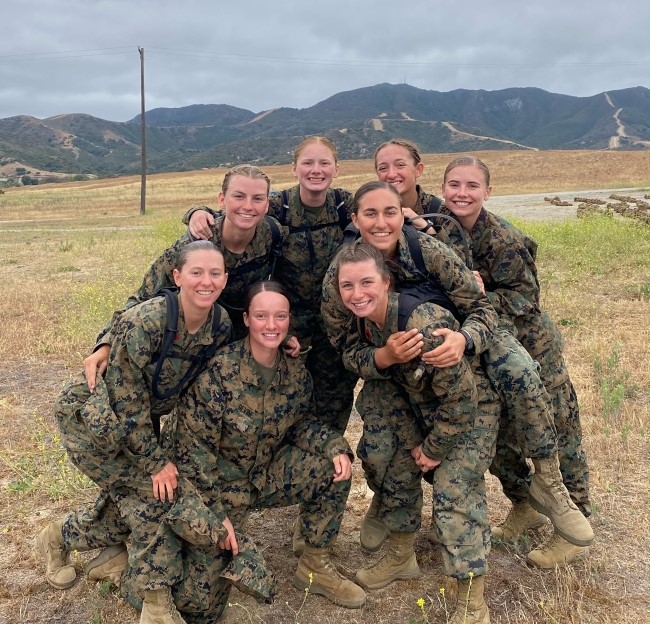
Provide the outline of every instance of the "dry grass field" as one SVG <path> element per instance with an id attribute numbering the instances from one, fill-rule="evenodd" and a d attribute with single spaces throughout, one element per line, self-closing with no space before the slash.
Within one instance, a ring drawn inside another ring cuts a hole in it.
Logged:
<path id="1" fill-rule="evenodd" d="M 45 582 L 41 558 L 34 552 L 36 534 L 45 524 L 94 499 L 95 488 L 67 462 L 50 409 L 64 381 L 79 368 L 101 326 L 137 285 L 150 261 L 181 232 L 180 215 L 193 203 L 214 205 L 223 170 L 149 176 L 147 214 L 139 216 L 139 178 L 125 178 L 61 185 L 8 189 L 0 197 L 0 258 L 5 271 L 0 306 L 0 560 L 0 623 L 79 624 L 136 623 L 139 615 L 124 603 L 112 586 L 94 585 L 81 577 L 69 591 L 54 591 Z M 494 623 L 638 624 L 648 618 L 648 459 L 648 375 L 649 229 L 623 219 L 574 219 L 575 209 L 567 209 L 565 220 L 545 221 L 542 206 L 538 219 L 515 221 L 539 242 L 544 305 L 563 331 L 571 374 L 581 405 L 585 443 L 590 460 L 595 540 L 589 558 L 568 568 L 545 572 L 526 567 L 525 552 L 548 536 L 545 529 L 516 545 L 493 547 L 486 594 Z M 446 621 L 441 587 L 446 587 L 440 556 L 421 534 L 416 546 L 424 577 L 370 593 L 367 606 L 359 611 L 339 610 L 317 596 L 304 597 L 292 584 L 295 561 L 290 551 L 290 528 L 295 509 L 267 512 L 253 517 L 250 528 L 281 584 L 275 604 L 262 607 L 234 590 L 224 622 L 403 624 Z M 650 158 L 647 152 L 487 152 L 479 154 L 491 168 L 495 193 L 487 207 L 499 212 L 499 195 L 639 187 L 638 198 L 648 191 Z M 358 462 L 342 531 L 334 558 L 346 575 L 374 560 L 358 546 L 359 527 L 369 501 Z M 370 161 L 342 162 L 337 185 L 352 189 L 375 176 Z M 426 155 L 422 186 L 436 192 L 442 173 L 452 155 Z M 495 524 L 503 520 L 509 507 L 496 481 L 488 476 L 490 515 Z M 289 166 L 267 168 L 277 189 L 293 184 Z M 354 416 L 346 433 L 353 447 L 360 434 L 360 420 Z M 431 512 L 427 503 L 422 526 L 428 527 Z M 89 555 L 75 554 L 79 570 Z M 422 610 L 416 605 L 420 596 L 426 601 Z"/>

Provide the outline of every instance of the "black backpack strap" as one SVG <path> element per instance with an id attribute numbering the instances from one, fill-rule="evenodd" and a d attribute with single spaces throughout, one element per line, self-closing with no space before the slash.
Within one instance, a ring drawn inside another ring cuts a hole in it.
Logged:
<path id="1" fill-rule="evenodd" d="M 431 281 L 428 281 L 416 284 L 409 284 L 400 288 L 398 296 L 398 331 L 405 331 L 407 326 L 408 321 L 416 307 L 425 302 L 432 302 L 446 309 L 462 324 L 462 316 L 454 304 L 449 298 L 443 289 Z"/>
<path id="2" fill-rule="evenodd" d="M 283 189 L 280 194 L 282 203 L 280 210 L 278 221 L 282 225 L 287 227 L 287 219 L 289 208 L 289 189 Z"/>
<path id="3" fill-rule="evenodd" d="M 470 270 L 473 269 L 473 262 L 468 238 L 464 229 L 458 221 L 453 217 L 448 215 L 440 214 L 434 211 L 430 213 L 426 213 L 417 217 L 419 218 L 444 220 L 453 225 L 458 231 L 462 242 L 466 265 Z M 437 205 L 440 206 L 441 202 Z"/>
<path id="4" fill-rule="evenodd" d="M 426 208 L 426 212 L 430 214 L 429 215 L 437 213 L 439 209 L 443 202 L 442 199 L 434 195 L 429 202 Z"/>
<path id="5" fill-rule="evenodd" d="M 350 221 L 350 220 L 345 202 L 341 194 L 340 189 L 336 188 L 333 189 L 336 209 L 338 214 L 339 222 L 339 227 L 344 233 Z"/>
<path id="6" fill-rule="evenodd" d="M 272 239 L 270 253 L 271 267 L 268 279 L 273 279 L 277 260 L 282 254 L 283 237 L 277 222 L 274 218 L 268 215 L 265 215 L 265 219 L 269 226 Z"/>
<path id="7" fill-rule="evenodd" d="M 402 228 L 406 239 L 410 254 L 419 273 L 421 273 L 425 278 L 429 279 L 428 272 L 423 256 L 420 244 L 418 231 L 409 223 Z"/>
<path id="8" fill-rule="evenodd" d="M 360 234 L 359 230 L 353 223 L 349 223 L 346 227 L 343 232 L 343 239 L 342 244 L 348 244 L 353 242 L 359 238 Z"/>

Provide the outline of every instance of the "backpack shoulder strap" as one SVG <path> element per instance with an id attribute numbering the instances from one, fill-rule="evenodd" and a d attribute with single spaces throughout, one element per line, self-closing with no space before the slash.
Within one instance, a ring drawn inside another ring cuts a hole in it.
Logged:
<path id="1" fill-rule="evenodd" d="M 432 195 L 430 200 L 426 208 L 426 212 L 431 213 L 437 213 L 439 209 L 442 204 L 442 199 L 434 195 Z"/>
<path id="2" fill-rule="evenodd" d="M 405 225 L 403 229 L 409 250 L 411 256 L 418 271 L 423 274 L 423 276 L 427 277 L 428 273 L 422 252 L 418 232 L 412 225 Z"/>
<path id="3" fill-rule="evenodd" d="M 287 226 L 287 219 L 289 208 L 289 189 L 283 189 L 280 194 L 282 204 L 280 208 L 279 216 L 278 220 L 281 225 Z"/>
<path id="4" fill-rule="evenodd" d="M 339 227 L 344 233 L 350 221 L 347 210 L 347 207 L 339 189 L 333 189 L 336 209 L 338 214 L 339 222 Z"/>

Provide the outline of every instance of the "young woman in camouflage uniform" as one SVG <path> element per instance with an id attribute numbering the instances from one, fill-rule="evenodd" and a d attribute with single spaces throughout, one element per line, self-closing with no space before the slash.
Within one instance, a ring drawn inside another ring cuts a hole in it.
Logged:
<path id="1" fill-rule="evenodd" d="M 343 304 L 358 317 L 358 344 L 348 344 L 343 357 L 346 364 L 359 371 L 363 379 L 390 379 L 401 388 L 409 404 L 409 411 L 393 424 L 395 430 L 412 429 L 415 422 L 422 436 L 398 450 L 390 462 L 400 465 L 399 479 L 381 483 L 382 504 L 392 511 L 383 518 L 390 528 L 389 550 L 377 564 L 358 571 L 357 580 L 368 589 L 382 588 L 394 580 L 419 576 L 419 569 L 413 548 L 415 533 L 419 527 L 422 503 L 421 474 L 430 473 L 434 492 L 434 520 L 446 574 L 458 580 L 458 609 L 451 622 L 489 622 L 489 616 L 483 593 L 490 539 L 484 476 L 494 456 L 500 409 L 499 399 L 481 367 L 479 355 L 463 359 L 451 367 L 418 369 L 420 362 L 412 360 L 405 362 L 394 338 L 402 331 L 414 330 L 422 336 L 424 350 L 431 350 L 443 341 L 435 332 L 442 328 L 458 332 L 460 324 L 450 311 L 433 302 L 421 302 L 411 312 L 404 328 L 399 326 L 400 294 L 390 291 L 391 275 L 381 251 L 359 240 L 340 249 L 335 260 L 336 281 Z M 465 598 L 470 602 L 465 614 Z M 379 368 L 379 363 L 391 365 Z"/>
<path id="2" fill-rule="evenodd" d="M 182 562 L 165 552 L 166 543 L 156 540 L 162 516 L 170 509 L 178 482 L 178 471 L 168 448 L 163 448 L 156 424 L 162 416 L 169 414 L 191 379 L 189 371 L 195 362 L 204 364 L 217 347 L 230 341 L 231 325 L 227 313 L 215 303 L 227 281 L 223 255 L 208 241 L 197 241 L 186 246 L 180 255 L 173 277 L 179 290 L 177 330 L 171 349 L 162 357 L 167 324 L 167 306 L 165 297 L 157 297 L 127 309 L 113 328 L 113 346 L 105 376 L 98 378 L 94 392 L 90 392 L 85 378 L 80 374 L 65 386 L 56 404 L 56 417 L 70 460 L 100 487 L 101 493 L 92 512 L 86 510 L 68 515 L 64 520 L 51 523 L 38 535 L 38 545 L 46 561 L 46 578 L 52 586 L 61 589 L 71 586 L 75 579 L 75 568 L 69 561 L 69 553 L 108 547 L 115 548 L 98 565 L 112 562 L 117 579 L 126 564 L 124 541 L 130 540 L 129 567 L 138 589 L 145 594 L 141 623 L 182 623 L 171 602 L 169 589 L 183 578 Z M 173 430 L 173 418 L 167 425 Z"/>
<path id="3" fill-rule="evenodd" d="M 221 210 L 216 216 L 206 239 L 211 241 L 223 253 L 229 279 L 219 302 L 227 311 L 233 324 L 233 339 L 240 339 L 247 333 L 243 323 L 241 303 L 249 285 L 261 280 L 268 279 L 272 274 L 282 241 L 282 231 L 277 221 L 267 215 L 269 204 L 270 180 L 262 170 L 252 165 L 244 164 L 232 168 L 225 174 L 218 200 Z M 185 233 L 154 262 L 145 275 L 140 289 L 125 302 L 125 310 L 154 296 L 160 289 L 173 286 L 173 271 L 183 248 L 194 239 L 189 233 Z M 111 327 L 123 310 L 114 312 L 112 319 L 99 335 L 94 353 L 85 360 L 84 369 L 91 388 L 97 373 L 105 371 L 112 340 Z M 295 340 L 291 344 L 297 354 Z"/>
<path id="4" fill-rule="evenodd" d="M 227 603 L 229 585 L 220 576 L 233 555 L 237 555 L 240 546 L 238 534 L 244 533 L 249 510 L 302 504 L 301 522 L 306 544 L 295 574 L 295 584 L 299 589 L 325 596 L 337 604 L 351 608 L 361 607 L 365 602 L 365 591 L 339 574 L 329 560 L 329 548 L 338 533 L 349 491 L 353 456 L 345 439 L 331 427 L 321 422 L 314 410 L 311 378 L 300 359 L 287 357 L 280 347 L 289 330 L 290 308 L 285 289 L 278 282 L 264 281 L 252 286 L 246 298 L 244 320 L 249 329 L 248 338 L 230 344 L 218 352 L 178 405 L 175 450 L 175 461 L 181 476 L 189 479 L 201 493 L 205 502 L 223 527 L 217 549 L 212 546 L 188 548 L 184 555 L 186 574 L 174 591 L 176 604 L 188 622 L 206 624 L 217 619 Z"/>
<path id="5" fill-rule="evenodd" d="M 292 306 L 292 330 L 306 354 L 305 365 L 314 378 L 314 396 L 319 417 L 341 433 L 345 432 L 353 402 L 353 390 L 357 379 L 343 367 L 340 358 L 327 339 L 320 313 L 322 281 L 326 271 L 343 239 L 343 230 L 350 221 L 352 194 L 344 189 L 332 189 L 331 185 L 338 172 L 338 161 L 336 149 L 332 142 L 323 137 L 313 136 L 305 139 L 294 150 L 293 172 L 299 184 L 282 193 L 272 194 L 270 201 L 270 214 L 288 229 L 274 276 L 287 288 Z M 202 210 L 193 210 L 184 217 L 189 220 L 189 230 L 194 237 L 207 238 L 215 214 Z"/>
<path id="6" fill-rule="evenodd" d="M 537 244 L 505 220 L 485 210 L 482 203 L 489 198 L 491 191 L 489 170 L 483 162 L 474 157 L 459 157 L 446 167 L 442 187 L 445 203 L 439 212 L 454 216 L 470 236 L 475 266 L 480 273 L 488 295 L 501 318 L 514 326 L 517 339 L 541 366 L 541 377 L 551 398 L 552 413 L 558 434 L 559 461 L 563 479 L 572 499 L 585 516 L 590 515 L 589 474 L 583 443 L 577 398 L 562 353 L 562 336 L 549 316 L 540 306 L 540 289 L 535 262 Z M 512 422 L 499 435 L 503 438 L 493 467 L 513 505 L 506 522 L 493 533 L 502 539 L 512 539 L 539 523 L 539 504 L 534 510 L 528 501 L 529 471 L 520 447 L 505 441 L 513 438 Z M 556 532 L 549 543 L 529 553 L 528 561 L 536 566 L 546 568 L 565 563 L 588 552 L 586 544 L 573 544 Z"/>

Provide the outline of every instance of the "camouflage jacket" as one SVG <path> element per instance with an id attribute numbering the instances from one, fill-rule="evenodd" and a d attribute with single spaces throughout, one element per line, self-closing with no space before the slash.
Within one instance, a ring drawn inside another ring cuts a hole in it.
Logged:
<path id="1" fill-rule="evenodd" d="M 278 369 L 269 387 L 263 390 L 247 339 L 230 344 L 218 352 L 175 409 L 177 428 L 175 450 L 179 472 L 193 482 L 202 494 L 205 501 L 220 519 L 227 517 L 229 508 L 249 506 L 254 498 L 254 490 L 272 485 L 274 478 L 272 463 L 274 455 L 283 444 L 292 444 L 306 451 L 332 458 L 343 453 L 352 454 L 344 438 L 316 418 L 313 410 L 311 378 L 300 358 L 291 358 L 280 352 Z"/>
<path id="2" fill-rule="evenodd" d="M 376 348 L 384 346 L 391 335 L 398 331 L 398 293 L 390 292 L 386 319 L 382 329 L 368 320 L 359 319 L 359 331 L 362 336 L 352 353 L 346 351 L 343 356 L 344 363 L 352 368 L 363 378 L 391 378 L 405 390 L 417 416 L 418 424 L 426 436 L 423 446 L 424 453 L 431 459 L 443 460 L 459 436 L 472 428 L 478 401 L 477 389 L 471 363 L 464 357 L 458 365 L 439 369 L 423 365 L 419 359 L 403 364 L 394 365 L 382 372 L 377 369 L 374 362 L 374 352 Z M 418 328 L 423 335 L 425 343 L 424 351 L 430 350 L 442 343 L 442 338 L 432 335 L 435 330 L 441 328 L 459 329 L 459 324 L 449 311 L 431 302 L 423 302 L 415 308 L 407 322 L 406 329 Z M 425 373 L 418 379 L 414 372 L 420 365 Z M 472 359 L 474 366 L 480 366 L 479 358 Z"/>
<path id="3" fill-rule="evenodd" d="M 223 214 L 215 213 L 215 221 L 211 242 L 223 252 L 228 280 L 218 302 L 227 310 L 233 324 L 233 337 L 238 340 L 247 334 L 242 317 L 242 307 L 244 296 L 249 285 L 258 281 L 267 279 L 271 272 L 273 263 L 272 248 L 273 239 L 270 224 L 264 219 L 257 226 L 254 237 L 242 254 L 234 254 L 226 249 L 222 243 Z M 162 288 L 174 287 L 173 270 L 177 264 L 179 255 L 184 246 L 194 239 L 187 231 L 153 263 L 145 275 L 139 290 L 125 302 L 125 310 L 152 297 Z M 97 340 L 97 346 L 112 343 L 112 333 L 111 328 L 124 310 L 120 310 L 114 313 L 110 323 L 100 333 Z M 278 229 L 282 233 L 282 229 L 278 224 Z"/>
<path id="4" fill-rule="evenodd" d="M 178 399 L 177 393 L 166 400 L 157 399 L 152 393 L 152 384 L 154 373 L 162 348 L 166 324 L 166 306 L 164 297 L 155 297 L 124 312 L 114 328 L 114 339 L 105 376 L 106 386 L 111 407 L 126 435 L 124 450 L 128 457 L 147 474 L 155 474 L 168 462 L 167 455 L 161 448 L 152 426 L 152 416 L 157 417 L 171 412 Z M 172 390 L 179 382 L 192 363 L 190 358 L 199 354 L 202 348 L 213 343 L 212 328 L 212 310 L 205 324 L 194 335 L 186 331 L 182 309 L 179 305 L 178 333 L 171 351 L 164 360 L 157 383 L 161 394 Z M 222 310 L 222 332 L 215 338 L 220 344 L 230 338 L 230 322 L 226 313 Z"/>
<path id="5" fill-rule="evenodd" d="M 439 285 L 459 311 L 465 318 L 462 328 L 468 332 L 474 341 L 476 352 L 480 354 L 491 346 L 493 338 L 492 333 L 497 326 L 498 318 L 486 295 L 481 291 L 476 280 L 460 258 L 448 246 L 429 235 L 419 233 L 418 238 L 428 276 Z M 330 341 L 336 349 L 343 353 L 358 341 L 358 334 L 352 313 L 346 309 L 341 300 L 334 280 L 335 270 L 331 265 L 324 280 L 321 311 Z M 422 279 L 410 252 L 404 233 L 402 232 L 399 239 L 394 277 L 394 286 L 397 291 L 404 285 L 411 283 L 420 283 Z"/>
<path id="6" fill-rule="evenodd" d="M 479 272 L 491 303 L 499 315 L 513 324 L 518 317 L 540 314 L 539 304 L 540 288 L 535 261 L 538 244 L 505 220 L 487 211 L 482 209 L 474 226 L 469 233 L 475 270 Z M 441 214 L 454 215 L 444 206 L 439 209 Z"/>
<path id="7" fill-rule="evenodd" d="M 320 324 L 320 306 L 322 281 L 327 269 L 343 239 L 343 233 L 333 188 L 328 190 L 326 201 L 315 221 L 309 223 L 305 216 L 307 211 L 300 199 L 299 185 L 288 190 L 288 203 L 285 208 L 282 193 L 272 193 L 270 197 L 269 213 L 277 219 L 286 228 L 287 234 L 284 239 L 281 256 L 278 260 L 275 276 L 288 290 L 292 306 L 292 330 L 304 344 L 314 332 L 316 325 Z M 346 225 L 351 221 L 353 194 L 343 189 L 337 189 L 347 213 Z M 183 221 L 186 225 L 195 210 L 204 209 L 214 215 L 219 214 L 205 207 L 196 207 L 184 214 Z"/>

